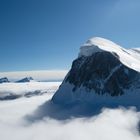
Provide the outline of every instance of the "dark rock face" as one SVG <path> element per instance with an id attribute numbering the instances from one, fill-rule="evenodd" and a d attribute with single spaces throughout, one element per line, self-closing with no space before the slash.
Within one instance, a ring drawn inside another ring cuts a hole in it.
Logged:
<path id="1" fill-rule="evenodd" d="M 108 93 L 112 96 L 117 96 L 123 94 L 123 89 L 126 89 L 130 87 L 132 82 L 140 75 L 139 73 L 125 66 L 121 63 L 117 57 L 117 55 L 112 53 L 112 54 L 108 52 L 98 52 L 88 57 L 81 57 L 77 59 L 73 62 L 72 67 L 66 80 L 66 82 L 68 82 L 74 85 L 73 91 L 74 91 L 78 88 L 83 85 L 85 87 L 90 90 L 94 89 L 97 94 L 103 94 Z"/>
<path id="2" fill-rule="evenodd" d="M 112 52 L 112 53 L 103 51 L 105 52 L 98 52 L 92 55 L 93 56 L 87 56 L 89 57 L 82 56 L 74 61 L 72 65 L 72 67 L 64 82 L 67 83 L 74 85 L 73 89 L 73 92 L 76 92 L 77 89 L 81 87 L 81 86 L 86 88 L 88 92 L 89 91 L 95 91 L 96 94 L 108 94 L 112 96 L 119 96 L 123 94 L 125 89 L 129 89 L 131 87 L 132 83 L 137 82 L 139 77 L 140 77 L 140 73 L 131 69 L 127 67 L 121 63 L 117 54 Z"/>
<path id="3" fill-rule="evenodd" d="M 31 77 L 27 77 L 22 79 L 16 82 L 20 83 L 24 82 L 22 83 L 27 82 L 29 82 L 34 79 Z"/>
<path id="4" fill-rule="evenodd" d="M 9 81 L 7 77 L 2 78 L 0 79 L 0 83 L 8 83 Z"/>

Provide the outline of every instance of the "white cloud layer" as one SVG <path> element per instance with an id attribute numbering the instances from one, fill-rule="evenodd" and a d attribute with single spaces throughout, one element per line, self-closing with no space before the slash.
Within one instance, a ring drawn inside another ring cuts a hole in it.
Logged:
<path id="1" fill-rule="evenodd" d="M 44 95 L 37 97 L 27 98 L 4 102 L 0 102 L 0 139 L 3 140 L 59 140 L 140 140 L 139 134 L 137 129 L 139 120 L 139 113 L 137 112 L 133 109 L 126 109 L 122 108 L 114 109 L 105 109 L 98 115 L 91 118 L 89 118 L 75 119 L 64 122 L 65 121 L 60 121 L 54 120 L 50 118 L 44 118 L 44 120 L 41 120 L 32 124 L 28 124 L 23 118 L 25 115 L 30 114 L 40 105 L 44 103 L 45 101 L 50 99 L 53 96 L 49 95 Z"/>
<path id="2" fill-rule="evenodd" d="M 26 94 L 31 93 L 36 93 L 34 92 L 39 91 L 41 93 L 52 93 L 56 92 L 56 91 L 60 85 L 62 83 L 60 82 L 30 82 L 28 83 L 6 83 L 0 84 L 0 98 L 3 97 L 5 97 L 11 95 L 11 96 L 14 95 L 21 95 L 21 97 Z"/>
<path id="3" fill-rule="evenodd" d="M 7 77 L 11 80 L 16 81 L 14 80 L 18 80 L 22 78 L 31 76 L 32 77 L 36 80 L 44 81 L 45 80 L 63 80 L 63 79 L 67 73 L 69 71 L 65 70 L 40 70 L 38 71 L 23 71 L 7 72 L 0 72 L 0 77 Z"/>

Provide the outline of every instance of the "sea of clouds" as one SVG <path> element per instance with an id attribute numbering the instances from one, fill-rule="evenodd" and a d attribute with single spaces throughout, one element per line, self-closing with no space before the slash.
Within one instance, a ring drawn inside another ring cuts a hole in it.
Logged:
<path id="1" fill-rule="evenodd" d="M 140 116 L 139 112 L 137 112 L 135 108 L 128 108 L 130 109 L 122 108 L 112 109 L 104 108 L 100 114 L 93 116 L 89 118 L 84 117 L 82 118 L 75 118 L 67 120 L 55 120 L 49 117 L 45 117 L 41 120 L 37 121 L 31 123 L 25 119 L 25 116 L 31 114 L 41 105 L 47 101 L 53 96 L 50 94 L 45 94 L 45 95 L 29 98 L 21 98 L 16 100 L 6 101 L 1 101 L 0 104 L 0 139 L 3 140 L 140 140 L 138 128 L 139 120 Z"/>

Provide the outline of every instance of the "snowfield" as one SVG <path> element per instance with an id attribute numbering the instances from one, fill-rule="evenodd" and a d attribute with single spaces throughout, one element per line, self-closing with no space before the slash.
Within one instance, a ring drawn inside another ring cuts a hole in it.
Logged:
<path id="1" fill-rule="evenodd" d="M 56 120 L 50 117 L 45 117 L 39 120 L 34 122 L 30 122 L 26 117 L 26 116 L 34 114 L 33 112 L 40 108 L 40 107 L 51 99 L 56 89 L 61 84 L 58 82 L 47 82 L 45 83 L 32 83 L 16 84 L 12 83 L 8 84 L 3 84 L 0 86 L 1 92 L 5 89 L 14 93 L 19 94 L 23 94 L 28 91 L 43 90 L 48 91 L 46 90 L 52 91 L 45 94 L 38 96 L 34 96 L 30 98 L 19 98 L 14 100 L 0 101 L 0 139 L 3 140 L 67 140 L 108 140 L 125 140 L 123 139 L 130 140 L 140 140 L 138 129 L 138 124 L 140 116 L 139 117 L 139 112 L 136 111 L 135 108 L 125 109 L 126 108 L 110 109 L 104 108 L 100 114 L 92 117 L 73 118 L 66 120 Z M 48 108 L 44 109 L 47 113 Z M 59 112 L 54 113 L 60 113 Z"/>

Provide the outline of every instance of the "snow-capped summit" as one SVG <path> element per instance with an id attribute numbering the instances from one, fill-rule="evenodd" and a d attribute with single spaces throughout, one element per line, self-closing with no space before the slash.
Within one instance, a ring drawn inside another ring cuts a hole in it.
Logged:
<path id="1" fill-rule="evenodd" d="M 133 52 L 126 49 L 109 40 L 103 38 L 97 37 L 95 37 L 90 39 L 82 46 L 81 46 L 80 50 L 79 57 L 84 56 L 89 56 L 93 54 L 93 53 L 105 51 L 117 54 L 118 55 L 121 62 L 125 65 L 136 70 L 136 71 L 140 71 L 140 59 L 137 59 L 137 58 L 133 56 Z"/>
<path id="2" fill-rule="evenodd" d="M 113 42 L 109 40 L 99 37 L 96 37 L 89 39 L 85 44 L 81 46 L 80 50 L 79 57 L 83 55 L 86 56 L 92 55 L 94 53 L 102 51 L 111 51 L 109 52 L 113 51 L 111 52 L 116 51 L 122 51 L 122 48 L 120 46 Z"/>
<path id="3" fill-rule="evenodd" d="M 86 102 L 98 105 L 108 105 L 112 104 L 123 105 L 135 105 L 135 106 L 139 105 L 140 95 L 140 60 L 138 59 L 138 55 L 140 58 L 140 54 L 135 55 L 134 51 L 126 49 L 106 39 L 97 37 L 89 39 L 80 49 L 79 57 L 73 61 L 72 66 L 69 72 L 58 90 L 53 97 L 52 100 L 54 103 L 63 104 L 69 104 L 75 102 Z"/>
<path id="4" fill-rule="evenodd" d="M 4 78 L 0 78 L 0 83 L 8 83 L 9 81 L 7 77 L 2 77 Z"/>
<path id="5" fill-rule="evenodd" d="M 26 77 L 22 79 L 16 82 L 19 82 L 17 83 L 29 82 L 33 82 L 35 80 L 31 77 Z"/>

